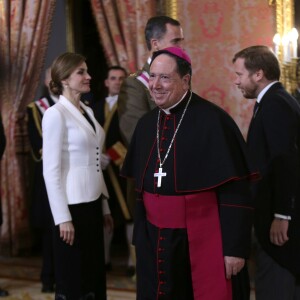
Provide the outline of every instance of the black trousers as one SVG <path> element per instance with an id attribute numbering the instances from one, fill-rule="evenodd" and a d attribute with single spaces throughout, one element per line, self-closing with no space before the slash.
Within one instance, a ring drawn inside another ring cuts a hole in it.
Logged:
<path id="1" fill-rule="evenodd" d="M 42 258 L 41 281 L 44 285 L 53 286 L 55 283 L 55 273 L 54 266 L 53 235 L 53 227 L 46 227 L 42 229 Z"/>
<path id="2" fill-rule="evenodd" d="M 74 244 L 71 246 L 65 243 L 59 236 L 59 226 L 56 226 L 54 232 L 54 243 L 56 270 L 56 299 L 77 300 L 82 299 L 89 299 L 106 300 L 106 278 L 104 264 L 103 228 L 102 201 L 99 199 L 92 202 L 73 205 L 69 205 L 70 212 L 72 217 L 72 221 L 75 229 L 75 237 Z"/>

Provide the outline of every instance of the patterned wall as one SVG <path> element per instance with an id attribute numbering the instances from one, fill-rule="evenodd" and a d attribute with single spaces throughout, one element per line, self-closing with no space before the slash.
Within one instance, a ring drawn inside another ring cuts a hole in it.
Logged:
<path id="1" fill-rule="evenodd" d="M 205 98 L 214 102 L 222 107 L 235 119 L 245 137 L 251 116 L 254 101 L 244 100 L 240 92 L 233 83 L 234 75 L 231 61 L 234 54 L 238 51 L 245 47 L 257 44 L 263 44 L 272 47 L 272 41 L 275 31 L 275 8 L 268 5 L 268 0 L 231 0 L 221 1 L 217 0 L 213 1 L 209 0 L 178 0 L 179 19 L 183 27 L 186 41 L 185 46 L 191 57 L 193 68 L 193 79 L 192 83 L 193 91 Z"/>

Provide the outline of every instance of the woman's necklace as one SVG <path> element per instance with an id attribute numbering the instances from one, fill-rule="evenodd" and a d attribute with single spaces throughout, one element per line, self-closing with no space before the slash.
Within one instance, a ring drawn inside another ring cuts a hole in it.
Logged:
<path id="1" fill-rule="evenodd" d="M 160 124 L 159 125 L 161 111 L 160 108 L 158 113 L 157 128 L 157 153 L 159 161 L 159 171 L 155 173 L 154 172 L 154 177 L 157 177 L 158 179 L 157 183 L 157 187 L 161 187 L 162 176 L 163 177 L 164 177 L 168 174 L 165 172 L 164 173 L 162 168 L 168 156 L 171 149 L 177 133 L 178 131 L 189 104 L 192 96 L 192 91 L 185 107 L 181 117 L 177 126 L 174 133 L 169 146 L 166 153 L 165 157 L 161 161 L 160 150 L 159 152 L 160 146 L 159 148 Z"/>
<path id="2" fill-rule="evenodd" d="M 80 97 L 79 100 L 75 98 L 70 96 L 71 95 L 66 95 L 62 94 L 78 109 L 81 113 L 85 113 L 84 112 L 80 104 Z"/>

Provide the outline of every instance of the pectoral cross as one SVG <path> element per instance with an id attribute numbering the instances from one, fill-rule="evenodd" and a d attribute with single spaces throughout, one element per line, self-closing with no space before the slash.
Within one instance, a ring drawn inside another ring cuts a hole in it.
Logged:
<path id="1" fill-rule="evenodd" d="M 167 175 L 167 173 L 162 171 L 162 167 L 160 167 L 158 172 L 156 173 L 154 173 L 154 177 L 158 177 L 157 187 L 161 187 L 161 185 L 162 177 Z"/>

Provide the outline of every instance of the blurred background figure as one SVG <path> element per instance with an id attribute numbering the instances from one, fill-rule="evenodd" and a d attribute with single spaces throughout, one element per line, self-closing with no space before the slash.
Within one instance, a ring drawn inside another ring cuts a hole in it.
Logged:
<path id="1" fill-rule="evenodd" d="M 59 101 L 45 112 L 42 123 L 43 137 L 43 172 L 52 214 L 55 223 L 54 238 L 56 281 L 55 300 L 75 299 L 95 299 L 99 300 L 106 299 L 106 279 L 104 261 L 103 230 L 103 224 L 113 231 L 113 224 L 107 200 L 109 196 L 101 168 L 101 154 L 105 137 L 104 131 L 95 118 L 91 109 L 81 101 L 81 95 L 90 92 L 90 83 L 91 77 L 88 72 L 85 57 L 79 54 L 66 52 L 55 59 L 51 67 L 51 75 L 50 88 L 51 92 L 59 97 Z"/>
<path id="2" fill-rule="evenodd" d="M 2 157 L 5 149 L 6 143 L 6 137 L 5 137 L 3 125 L 1 115 L 0 118 L 0 161 Z M 9 293 L 5 290 L 1 288 L 0 289 L 0 297 L 5 297 L 9 295 Z M 2 224 L 2 215 L 1 198 L 1 193 L 0 195 L 0 227 Z"/>
<path id="3" fill-rule="evenodd" d="M 293 96 L 296 98 L 299 103 L 300 103 L 300 62 L 298 62 L 296 71 L 297 87 L 295 91 L 293 92 Z"/>
<path id="4" fill-rule="evenodd" d="M 42 292 L 46 293 L 50 292 L 54 292 L 55 284 L 54 256 L 53 253 L 53 234 L 52 229 L 54 224 L 50 208 L 45 184 L 43 176 L 42 155 L 42 145 L 43 141 L 42 136 L 42 120 L 44 113 L 47 109 L 58 101 L 58 97 L 52 94 L 49 89 L 49 85 L 51 78 L 51 70 L 49 67 L 45 73 L 44 87 L 45 87 L 44 95 L 38 100 L 31 103 L 27 106 L 28 132 L 29 140 L 31 148 L 31 155 L 34 162 L 34 166 L 33 171 L 34 173 L 32 185 L 31 202 L 31 224 L 35 232 L 35 236 L 38 240 L 41 239 L 42 249 L 42 266 L 40 278 L 42 283 Z"/>
<path id="5" fill-rule="evenodd" d="M 132 218 L 129 212 L 126 201 L 126 180 L 118 175 L 125 156 L 126 150 L 123 144 L 119 127 L 119 120 L 117 112 L 117 105 L 118 95 L 123 81 L 127 75 L 126 70 L 119 66 L 113 66 L 108 69 L 107 76 L 104 83 L 107 90 L 107 97 L 98 101 L 93 103 L 92 107 L 96 118 L 100 124 L 104 129 L 106 133 L 106 137 L 103 157 L 107 158 L 105 163 L 102 164 L 105 181 L 107 185 L 110 196 L 109 200 L 109 204 L 114 222 L 114 230 L 116 238 L 121 233 L 120 240 L 125 233 L 128 252 L 127 269 L 126 274 L 131 277 L 135 272 L 134 259 L 134 252 L 130 251 L 131 247 L 133 226 L 132 222 Z M 112 270 L 111 245 L 113 237 L 113 233 L 104 228 L 105 261 L 107 271 Z"/>
<path id="6" fill-rule="evenodd" d="M 172 46 L 183 47 L 184 40 L 183 31 L 179 21 L 176 20 L 167 16 L 156 16 L 148 19 L 144 32 L 145 36 L 145 40 L 147 47 L 149 56 L 142 69 L 131 75 L 124 80 L 120 90 L 120 94 L 118 98 L 118 111 L 120 122 L 120 129 L 126 145 L 127 147 L 129 145 L 135 128 L 138 121 L 142 116 L 151 110 L 156 107 L 155 103 L 150 94 L 149 89 L 149 75 L 151 59 L 153 52 Z"/>

